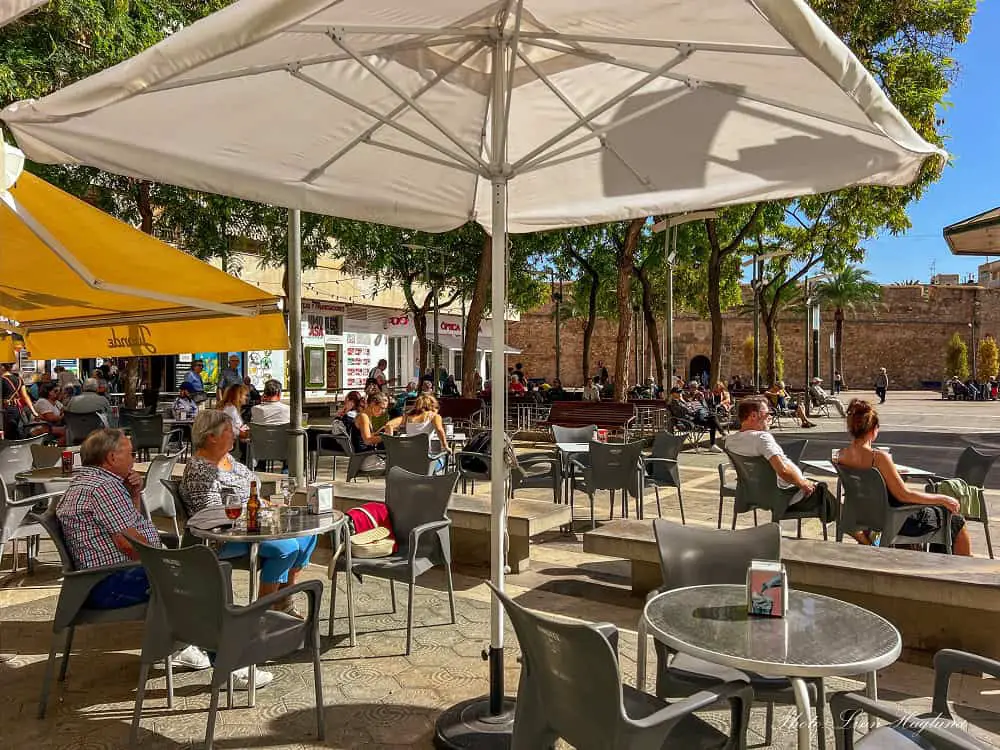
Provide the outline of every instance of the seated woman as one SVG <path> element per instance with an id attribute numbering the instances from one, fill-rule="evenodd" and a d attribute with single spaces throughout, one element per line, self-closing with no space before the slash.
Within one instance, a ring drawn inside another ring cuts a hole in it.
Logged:
<path id="1" fill-rule="evenodd" d="M 189 516 L 210 506 L 221 506 L 223 491 L 232 492 L 245 504 L 249 498 L 250 483 L 255 477 L 247 467 L 233 459 L 230 454 L 235 438 L 231 420 L 225 413 L 217 410 L 203 410 L 197 415 L 192 426 L 192 442 L 194 453 L 186 465 L 180 485 L 181 499 Z M 304 566 L 308 564 L 317 540 L 314 535 L 295 539 L 262 541 L 259 546 L 259 555 L 262 561 L 260 595 L 264 596 L 293 585 Z M 222 546 L 218 553 L 220 559 L 245 556 L 249 551 L 247 543 L 230 542 Z M 302 617 L 289 597 L 273 608 L 296 617 Z"/>
<path id="2" fill-rule="evenodd" d="M 58 439 L 60 445 L 65 443 L 66 428 L 64 424 L 63 412 L 64 408 L 60 399 L 61 390 L 56 382 L 45 382 L 38 385 L 39 398 L 34 404 L 39 420 L 46 423 L 49 433 Z"/>
<path id="3" fill-rule="evenodd" d="M 680 388 L 672 388 L 668 405 L 668 411 L 672 417 L 688 421 L 708 429 L 710 440 L 709 451 L 721 454 L 722 450 L 716 443 L 717 433 L 721 432 L 725 435 L 725 429 L 718 423 L 717 415 L 698 398 L 686 399 Z"/>
<path id="4" fill-rule="evenodd" d="M 725 385 L 722 381 L 718 381 L 711 391 L 711 398 L 712 402 L 715 407 L 723 407 L 728 411 L 732 408 L 732 401 L 731 396 Z"/>
<path id="5" fill-rule="evenodd" d="M 346 395 L 343 403 L 334 416 L 340 419 L 349 414 L 353 416 L 357 414 L 360 410 L 364 408 L 366 401 L 365 397 L 359 391 L 353 390 Z"/>
<path id="6" fill-rule="evenodd" d="M 799 420 L 801 428 L 811 428 L 816 426 L 815 423 L 810 422 L 801 403 L 797 403 L 792 402 L 785 389 L 785 383 L 782 381 L 776 381 L 765 393 L 773 408 L 779 409 L 782 411 L 789 411 L 794 403 L 795 415 Z"/>
<path id="7" fill-rule="evenodd" d="M 249 439 L 250 428 L 244 421 L 241 414 L 241 410 L 247 399 L 248 389 L 243 385 L 232 385 L 225 390 L 220 399 L 216 408 L 226 416 L 230 421 L 235 437 L 242 441 Z"/>
<path id="8" fill-rule="evenodd" d="M 951 510 L 953 553 L 959 555 L 971 555 L 971 542 L 964 518 L 958 513 L 960 507 L 958 501 L 948 496 L 913 490 L 906 486 L 888 453 L 876 450 L 872 446 L 879 433 L 879 418 L 876 408 L 867 401 L 856 399 L 851 401 L 847 411 L 847 427 L 853 438 L 852 444 L 839 452 L 838 463 L 852 469 L 876 468 L 885 482 L 890 506 L 917 505 L 925 506 L 913 512 L 906 520 L 900 532 L 900 536 L 919 537 L 941 528 L 946 516 L 943 509 Z M 861 544 L 871 544 L 871 538 L 868 532 L 856 532 L 853 537 Z"/>
<path id="9" fill-rule="evenodd" d="M 364 408 L 359 411 L 347 413 L 341 418 L 351 439 L 353 449 L 355 453 L 371 453 L 372 455 L 366 456 L 360 467 L 365 471 L 372 471 L 384 466 L 384 459 L 382 455 L 375 455 L 375 451 L 381 446 L 382 438 L 374 424 L 375 421 L 384 419 L 388 408 L 388 397 L 381 393 L 376 393 L 369 398 Z"/>
<path id="10" fill-rule="evenodd" d="M 442 419 L 438 412 L 439 406 L 436 398 L 429 394 L 420 394 L 410 411 L 403 416 L 389 421 L 385 427 L 385 432 L 391 435 L 399 432 L 406 435 L 429 434 L 436 434 L 442 451 L 449 451 L 446 434 Z M 445 463 L 445 459 L 441 457 L 438 461 L 438 470 L 443 470 Z"/>

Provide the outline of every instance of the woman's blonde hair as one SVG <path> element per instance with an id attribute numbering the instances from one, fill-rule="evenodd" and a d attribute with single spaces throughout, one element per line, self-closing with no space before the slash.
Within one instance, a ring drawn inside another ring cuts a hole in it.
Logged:
<path id="1" fill-rule="evenodd" d="M 217 407 L 220 411 L 229 405 L 235 406 L 238 410 L 249 391 L 246 385 L 241 384 L 233 385 L 226 389 L 218 403 Z"/>
<path id="2" fill-rule="evenodd" d="M 434 395 L 429 393 L 421 393 L 415 400 L 413 405 L 407 415 L 417 416 L 422 415 L 428 412 L 436 412 L 439 408 L 438 402 Z"/>

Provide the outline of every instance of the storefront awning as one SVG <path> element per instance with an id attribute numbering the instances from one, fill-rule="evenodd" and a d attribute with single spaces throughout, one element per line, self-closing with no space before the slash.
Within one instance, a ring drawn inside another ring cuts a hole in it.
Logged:
<path id="1" fill-rule="evenodd" d="M 955 223 L 944 228 L 943 235 L 953 255 L 983 256 L 992 255 L 1000 255 L 1000 206 L 993 209 Z"/>
<path id="2" fill-rule="evenodd" d="M 219 350 L 287 349 L 288 339 L 278 299 L 114 218 L 30 174 L 8 172 L 9 184 L 16 178 L 16 185 L 0 195 L 0 315 L 15 321 L 32 356 L 37 359 L 156 355 Z"/>

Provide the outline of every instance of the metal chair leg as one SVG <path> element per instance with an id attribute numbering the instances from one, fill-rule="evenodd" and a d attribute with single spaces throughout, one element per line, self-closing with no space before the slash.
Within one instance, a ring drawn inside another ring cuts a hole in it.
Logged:
<path id="1" fill-rule="evenodd" d="M 71 652 L 75 628 L 71 626 L 68 630 L 65 645 L 58 681 L 61 682 L 65 681 Z"/>
<path id="2" fill-rule="evenodd" d="M 771 703 L 766 704 L 765 731 L 764 745 L 768 746 L 772 745 L 773 735 L 774 705 Z"/>
<path id="3" fill-rule="evenodd" d="M 397 610 L 397 604 L 394 583 L 393 579 L 389 579 L 392 611 L 393 614 L 396 614 Z"/>
<path id="4" fill-rule="evenodd" d="M 682 520 L 682 525 L 686 525 L 685 515 L 684 511 L 682 494 L 680 486 L 678 482 L 677 490 L 678 500 L 681 518 Z"/>
<path id="5" fill-rule="evenodd" d="M 55 663 L 58 640 L 63 634 L 54 631 L 52 638 L 49 655 L 46 665 L 43 681 L 42 692 L 40 698 L 37 719 L 43 719 L 46 713 L 53 675 L 55 670 Z"/>
<path id="6" fill-rule="evenodd" d="M 447 578 L 451 623 L 455 625 L 456 619 L 453 580 L 451 566 L 450 562 L 445 564 Z"/>
<path id="7" fill-rule="evenodd" d="M 335 569 L 331 582 L 331 591 L 329 612 L 328 621 L 328 637 L 332 638 L 334 635 L 334 630 L 336 603 L 337 591 L 337 572 Z M 350 576 L 350 571 L 345 575 Z"/>
<path id="8" fill-rule="evenodd" d="M 130 747 L 135 747 L 138 742 L 138 733 L 147 680 L 148 678 L 149 664 L 144 661 L 141 664 L 133 715 L 129 739 Z"/>
<path id="9" fill-rule="evenodd" d="M 825 686 L 822 679 L 816 680 L 817 698 L 816 708 L 817 722 L 818 750 L 826 750 L 826 705 Z"/>
<path id="10" fill-rule="evenodd" d="M 410 583 L 408 589 L 406 643 L 406 649 L 405 653 L 408 657 L 411 653 L 412 641 L 413 617 L 413 603 L 415 584 L 413 576 L 411 571 Z"/>
<path id="11" fill-rule="evenodd" d="M 206 750 L 212 750 L 214 743 L 214 734 L 219 705 L 219 695 L 221 686 L 215 682 L 215 676 L 213 673 L 213 682 L 211 690 L 211 696 L 205 742 Z"/>
<path id="12" fill-rule="evenodd" d="M 802 522 L 801 518 L 797 520 L 797 538 L 800 539 L 802 538 Z"/>
<path id="13" fill-rule="evenodd" d="M 172 656 L 168 655 L 165 660 L 166 683 L 167 691 L 167 709 L 173 709 L 174 688 L 173 673 Z"/>
<path id="14" fill-rule="evenodd" d="M 718 513 L 717 529 L 721 529 L 722 520 L 723 516 L 723 510 L 724 498 L 720 490 Z"/>
<path id="15" fill-rule="evenodd" d="M 317 726 L 317 736 L 320 741 L 325 740 L 325 727 L 324 714 L 325 706 L 323 698 L 322 679 L 320 656 L 320 642 L 318 626 L 318 621 L 313 624 L 313 660 L 315 703 Z"/>
<path id="16" fill-rule="evenodd" d="M 654 493 L 656 501 L 658 517 L 662 518 L 662 512 L 659 494 L 658 491 L 658 485 L 654 485 Z"/>

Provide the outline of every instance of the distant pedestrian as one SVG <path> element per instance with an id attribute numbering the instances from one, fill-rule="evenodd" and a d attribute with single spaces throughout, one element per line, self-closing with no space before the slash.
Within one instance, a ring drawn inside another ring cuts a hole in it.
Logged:
<path id="1" fill-rule="evenodd" d="M 875 391 L 879 398 L 881 403 L 885 403 L 889 380 L 885 366 L 881 367 L 875 379 Z"/>
<path id="2" fill-rule="evenodd" d="M 843 379 L 841 374 L 839 371 L 835 371 L 834 375 L 834 379 L 833 386 L 834 394 L 840 394 L 842 390 L 843 383 Z"/>

